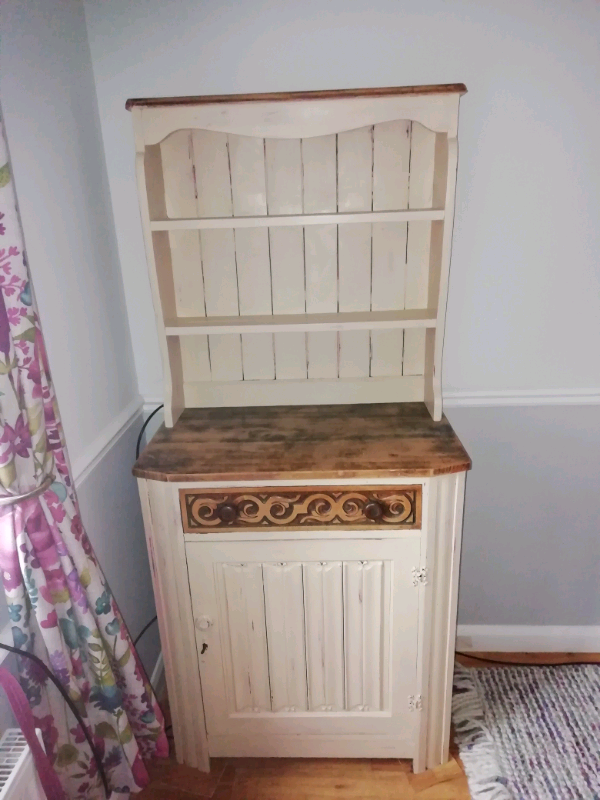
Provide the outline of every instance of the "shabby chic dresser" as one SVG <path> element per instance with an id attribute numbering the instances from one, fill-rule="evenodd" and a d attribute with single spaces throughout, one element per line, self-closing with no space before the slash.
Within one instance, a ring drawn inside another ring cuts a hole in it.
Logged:
<path id="1" fill-rule="evenodd" d="M 178 761 L 207 769 L 210 756 L 412 757 L 416 772 L 447 760 L 464 482 L 471 461 L 442 413 L 441 366 L 456 177 L 458 102 L 466 87 L 458 85 L 330 92 L 132 100 L 141 211 L 164 370 L 165 423 L 136 463 L 152 572 Z"/>

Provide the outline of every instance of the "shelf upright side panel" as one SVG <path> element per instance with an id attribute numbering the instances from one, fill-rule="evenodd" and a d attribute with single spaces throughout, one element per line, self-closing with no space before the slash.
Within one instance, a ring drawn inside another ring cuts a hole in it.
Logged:
<path id="1" fill-rule="evenodd" d="M 306 296 L 306 313 L 338 312 L 338 297 L 337 274 L 338 267 L 337 226 L 333 224 L 309 226 L 304 229 L 305 246 Z M 325 213 L 337 211 L 337 171 L 336 134 L 302 139 L 303 185 L 303 213 Z M 308 378 L 313 379 L 338 378 L 338 333 L 312 332 L 307 334 Z"/>
<path id="2" fill-rule="evenodd" d="M 371 302 L 371 223 L 338 226 L 339 312 L 369 311 Z M 370 126 L 338 134 L 338 211 L 343 212 L 372 211 L 373 131 Z M 365 378 L 369 376 L 369 358 L 370 340 L 368 331 L 348 331 L 339 333 L 339 378 Z"/>
<path id="3" fill-rule="evenodd" d="M 273 314 L 303 314 L 306 310 L 304 252 L 304 231 L 302 227 L 270 227 L 269 233 L 273 310 Z M 267 177 L 267 203 L 269 215 L 302 214 L 302 164 L 301 143 L 299 139 L 265 139 L 265 150 Z M 275 375 L 277 380 L 307 378 L 306 337 L 304 333 L 288 333 L 274 333 L 275 363 Z"/>
<path id="4" fill-rule="evenodd" d="M 163 175 L 159 145 L 145 146 L 143 121 L 141 109 L 135 109 L 133 114 L 134 130 L 136 141 L 136 173 L 141 216 L 151 287 L 164 375 L 164 419 L 167 427 L 172 427 L 184 408 L 182 363 L 179 337 L 166 337 L 164 321 L 165 317 L 172 317 L 176 311 L 175 295 L 168 234 L 163 232 L 153 234 L 150 227 L 150 219 L 166 215 Z"/>
<path id="5" fill-rule="evenodd" d="M 240 315 L 272 314 L 272 306 L 268 227 L 251 227 L 234 230 L 239 297 Z M 267 212 L 264 139 L 255 137 L 243 137 L 230 134 L 228 138 L 230 159 L 233 206 L 234 216 L 265 216 Z M 271 333 L 242 334 L 242 350 L 244 380 L 272 380 L 275 376 L 273 337 Z"/>
<path id="6" fill-rule="evenodd" d="M 192 135 L 196 181 L 197 207 L 199 216 L 232 216 L 231 183 L 227 135 L 203 130 L 195 130 Z M 238 287 L 233 229 L 219 230 L 205 230 L 201 232 L 201 247 L 206 308 L 206 316 L 239 316 Z M 210 335 L 208 340 L 212 381 L 234 381 L 243 379 L 241 341 L 239 334 Z"/>
<path id="7" fill-rule="evenodd" d="M 428 296 L 429 308 L 437 308 L 437 329 L 426 332 L 424 391 L 426 404 L 434 420 L 440 420 L 443 414 L 441 377 L 443 349 L 453 226 L 458 153 L 457 139 L 443 134 L 436 134 L 434 191 L 434 203 L 444 203 L 446 210 L 445 220 L 431 223 L 431 242 Z"/>
<path id="8" fill-rule="evenodd" d="M 433 190 L 436 134 L 418 123 L 412 122 L 409 193 L 409 208 L 431 208 L 433 204 Z M 409 309 L 426 307 L 428 295 L 431 228 L 431 222 L 419 221 L 408 223 L 407 264 L 405 295 L 405 307 Z M 405 331 L 404 344 L 403 375 L 423 375 L 425 356 L 425 332 L 421 330 Z"/>
<path id="9" fill-rule="evenodd" d="M 403 210 L 408 208 L 408 197 L 411 123 L 405 119 L 377 124 L 374 129 L 373 211 L 394 209 Z M 407 223 L 373 223 L 372 310 L 377 311 L 405 309 L 405 283 L 406 259 Z M 372 377 L 401 376 L 405 330 L 386 330 L 371 332 L 371 366 L 370 373 Z"/>
<path id="10" fill-rule="evenodd" d="M 175 132 L 160 144 L 165 192 L 166 214 L 172 218 L 188 217 L 197 213 L 192 137 L 191 131 L 182 130 Z M 171 253 L 175 294 L 177 317 L 205 317 L 204 282 L 202 272 L 200 234 L 197 230 L 170 231 L 168 235 Z M 184 337 L 180 343 L 184 382 L 210 380 L 210 364 L 208 350 L 208 340 L 206 336 Z"/>

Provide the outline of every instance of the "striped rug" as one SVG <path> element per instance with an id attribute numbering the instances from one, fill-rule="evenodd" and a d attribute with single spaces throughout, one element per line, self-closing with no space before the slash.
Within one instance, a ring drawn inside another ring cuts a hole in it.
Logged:
<path id="1" fill-rule="evenodd" d="M 557 667 L 503 667 L 467 669 L 457 664 L 454 678 L 453 715 L 455 738 L 465 769 L 473 800 L 600 800 L 600 665 L 568 665 Z"/>

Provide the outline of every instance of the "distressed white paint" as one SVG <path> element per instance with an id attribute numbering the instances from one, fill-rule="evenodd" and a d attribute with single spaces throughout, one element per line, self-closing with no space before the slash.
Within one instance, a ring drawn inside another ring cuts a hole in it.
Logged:
<path id="1" fill-rule="evenodd" d="M 272 307 L 274 315 L 303 314 L 306 310 L 304 252 L 304 232 L 302 227 L 269 227 Z M 267 205 L 269 215 L 301 214 L 303 209 L 301 143 L 299 139 L 286 140 L 276 139 L 265 139 L 265 152 L 267 175 Z M 307 377 L 306 338 L 303 333 L 288 333 L 274 334 L 275 364 L 275 375 L 277 379 L 301 379 Z"/>
<path id="2" fill-rule="evenodd" d="M 307 651 L 307 675 L 309 694 L 309 710 L 314 711 L 340 711 L 345 708 L 344 663 L 342 573 L 342 561 L 308 563 L 304 569 L 305 583 L 305 604 Z"/>
<path id="3" fill-rule="evenodd" d="M 407 243 L 407 258 L 405 282 L 405 308 L 418 308 L 422 302 L 427 303 L 429 284 L 431 224 L 426 221 L 408 222 Z M 410 158 L 411 170 L 408 199 L 409 208 L 424 208 L 431 207 L 433 202 L 434 160 L 436 136 L 432 131 L 415 122 L 411 125 Z M 425 361 L 425 331 L 404 332 L 403 375 L 424 375 Z"/>
<path id="4" fill-rule="evenodd" d="M 408 205 L 409 166 L 410 160 L 410 122 L 402 120 L 374 125 L 373 172 L 373 211 L 392 208 L 405 209 Z M 378 222 L 373 224 L 373 237 L 371 307 L 373 311 L 404 309 L 405 303 L 406 242 L 407 225 L 401 222 Z M 370 376 L 401 376 L 404 341 L 404 330 L 374 331 L 371 335 L 371 357 Z"/>
<path id="5" fill-rule="evenodd" d="M 330 224 L 306 227 L 304 231 L 305 249 L 306 310 L 308 314 L 338 312 L 337 275 L 337 226 Z M 337 186 L 336 135 L 305 139 L 302 142 L 303 181 L 303 207 L 305 213 L 337 212 Z M 326 333 L 308 333 L 307 341 L 308 379 L 338 378 L 338 334 Z"/>
<path id="6" fill-rule="evenodd" d="M 273 712 L 286 711 L 307 711 L 307 677 L 305 648 L 303 566 L 300 562 L 288 563 L 281 562 L 263 564 L 265 611 L 269 661 L 269 679 L 272 699 L 271 708 Z"/>
<path id="7" fill-rule="evenodd" d="M 368 222 L 351 225 L 338 226 L 338 312 L 370 311 L 371 306 L 371 226 Z M 359 129 L 338 134 L 337 141 L 338 177 L 338 212 L 360 211 L 372 211 L 373 141 L 372 126 Z M 370 337 L 367 331 L 347 331 L 339 334 L 339 378 L 363 378 L 369 376 Z"/>
<path id="8" fill-rule="evenodd" d="M 209 230 L 201 232 L 202 264 L 204 279 L 206 316 L 235 316 L 239 314 L 238 287 L 234 235 L 233 230 Z M 232 215 L 232 204 L 228 147 L 226 137 L 203 131 L 193 131 L 193 143 L 198 213 L 209 215 Z M 241 380 L 243 375 L 240 336 L 236 334 L 208 336 L 212 379 L 216 381 L 231 380 Z"/>

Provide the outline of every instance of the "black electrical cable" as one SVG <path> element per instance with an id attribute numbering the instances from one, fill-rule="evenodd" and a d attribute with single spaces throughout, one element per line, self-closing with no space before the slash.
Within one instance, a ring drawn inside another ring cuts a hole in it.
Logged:
<path id="1" fill-rule="evenodd" d="M 158 411 L 164 407 L 164 404 L 160 404 L 146 419 L 143 424 L 138 437 L 136 445 L 136 461 L 139 457 L 140 453 L 140 448 L 143 435 L 150 421 L 155 415 Z"/>
<path id="2" fill-rule="evenodd" d="M 40 658 L 33 654 L 5 644 L 0 643 L 0 648 L 33 661 L 41 668 L 49 679 L 53 682 L 74 715 L 84 734 L 97 765 L 98 770 L 107 798 L 109 797 L 110 791 L 107 778 L 100 755 L 78 710 L 67 692 L 59 681 L 47 666 Z"/>
<path id="3" fill-rule="evenodd" d="M 143 424 L 139 433 L 136 445 L 136 461 L 139 457 L 140 453 L 140 448 L 143 435 L 150 421 L 160 409 L 164 407 L 164 404 L 160 404 L 146 419 Z M 157 621 L 157 616 L 155 616 L 146 624 L 133 643 L 135 647 L 139 641 L 152 624 Z"/>
<path id="4" fill-rule="evenodd" d="M 570 661 L 561 663 L 551 662 L 553 663 L 528 662 L 524 662 L 493 659 L 474 655 L 467 652 L 456 651 L 456 655 L 491 664 L 506 666 L 537 666 L 548 667 L 571 666 L 600 665 L 600 661 Z"/>
<path id="5" fill-rule="evenodd" d="M 133 642 L 134 646 L 137 646 L 137 644 L 144 634 L 150 627 L 153 623 L 157 621 L 157 616 L 154 616 L 144 627 Z"/>

